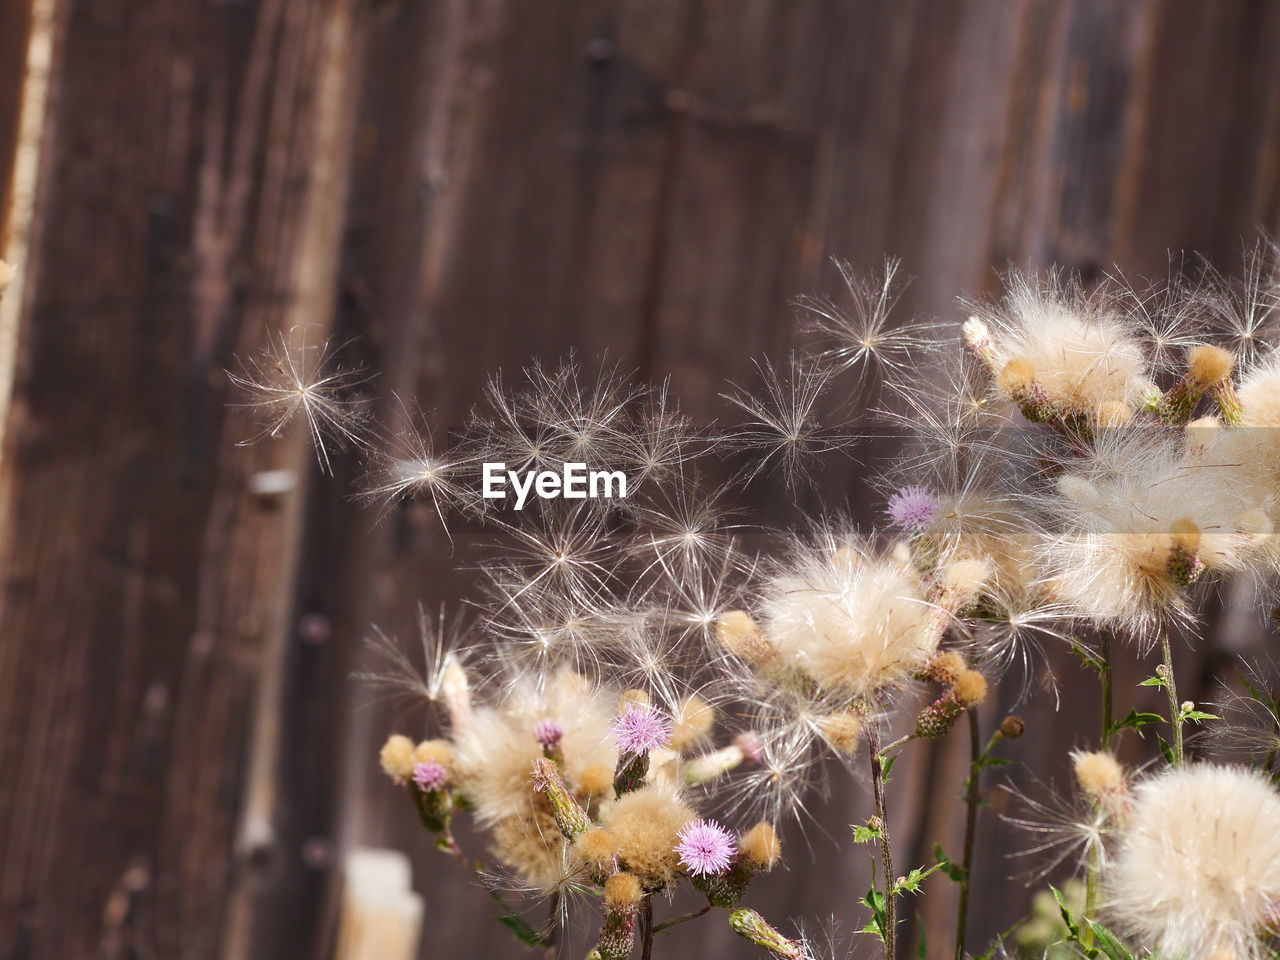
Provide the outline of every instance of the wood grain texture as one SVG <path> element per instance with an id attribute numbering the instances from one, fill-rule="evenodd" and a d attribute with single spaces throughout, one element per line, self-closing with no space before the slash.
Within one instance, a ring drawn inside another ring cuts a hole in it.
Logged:
<path id="1" fill-rule="evenodd" d="M 1199 250 L 1230 270 L 1243 237 L 1277 225 L 1280 3 L 1269 0 L 901 0 L 378 0 L 248 0 L 242 3 L 99 0 L 66 5 L 66 49 L 38 219 L 42 230 L 0 480 L 6 527 L 0 639 L 0 953 L 17 957 L 325 956 L 335 934 L 337 865 L 349 844 L 405 848 L 426 903 L 422 956 L 523 956 L 455 866 L 430 850 L 405 802 L 376 771 L 375 746 L 390 725 L 415 722 L 351 684 L 370 622 L 409 638 L 416 604 L 454 603 L 472 588 L 428 510 L 408 506 L 381 520 L 346 496 L 356 459 L 319 478 L 300 446 L 238 448 L 246 418 L 225 408 L 224 367 L 281 325 L 329 319 L 373 372 L 369 398 L 386 419 L 399 415 L 396 396 L 415 396 L 447 426 L 459 424 L 488 374 L 576 350 L 665 378 L 695 416 L 724 417 L 723 382 L 747 377 L 752 355 L 782 355 L 799 340 L 789 301 L 800 292 L 839 293 L 829 254 L 870 269 L 892 253 L 913 277 L 901 310 L 956 320 L 955 295 L 992 293 L 1007 262 L 1162 274 L 1170 251 Z M 845 843 L 847 826 L 870 812 L 864 785 L 843 782 L 808 840 L 789 834 L 792 871 L 764 879 L 750 896 L 774 917 L 840 918 L 853 929 L 866 859 Z M 957 850 L 948 824 L 966 747 L 961 732 L 899 767 L 891 799 L 903 863 L 926 861 L 934 838 Z M 1051 696 L 1016 704 L 1011 686 L 983 717 L 988 725 L 1016 706 L 1031 732 L 1010 750 L 1044 781 L 1064 778 L 1064 748 L 1089 736 L 1095 695 L 1068 655 L 1054 655 L 1070 709 L 1055 714 Z M 863 464 L 848 463 L 798 500 L 765 483 L 741 503 L 754 521 L 793 522 L 798 507 L 844 506 L 865 522 L 880 510 Z M 664 936 L 664 956 L 753 956 L 722 924 L 707 919 Z M 976 895 L 971 943 L 1005 929 L 1026 905 L 1021 886 L 1000 883 Z M 954 904 L 945 879 L 933 879 L 916 916 L 933 951 L 948 941 Z M 983 821 L 978 869 L 994 879 L 1021 872 L 1010 840 Z M 296 470 L 301 485 L 283 503 L 253 500 L 245 478 L 268 465 Z M 12 66 L 0 56 L 0 147 L 16 101 Z M 10 50 L 23 3 L 0 0 L 0 50 Z M 1237 649 L 1256 641 L 1256 628 L 1223 622 Z M 1122 689 L 1146 674 L 1135 656 L 1116 679 Z M 892 452 L 888 442 L 859 451 L 863 463 Z M 1207 662 L 1185 650 L 1187 677 Z"/>

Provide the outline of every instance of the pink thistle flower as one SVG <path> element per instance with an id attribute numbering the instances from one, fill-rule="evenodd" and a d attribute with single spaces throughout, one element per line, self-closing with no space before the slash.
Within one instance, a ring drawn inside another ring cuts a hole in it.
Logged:
<path id="1" fill-rule="evenodd" d="M 689 824 L 682 828 L 678 835 L 680 841 L 675 849 L 686 869 L 693 875 L 704 875 L 721 873 L 729 868 L 737 851 L 737 846 L 732 836 L 722 827 L 714 821 L 700 820 Z"/>
<path id="2" fill-rule="evenodd" d="M 631 702 L 626 704 L 622 713 L 615 717 L 610 727 L 620 751 L 625 754 L 645 754 L 669 744 L 671 735 L 671 722 L 659 712 L 649 705 Z"/>
<path id="3" fill-rule="evenodd" d="M 918 533 L 930 525 L 938 512 L 940 505 L 938 498 L 927 488 L 922 486 L 908 486 L 898 490 L 890 497 L 886 512 L 892 523 L 899 528 L 910 533 Z"/>
<path id="4" fill-rule="evenodd" d="M 538 743 L 545 749 L 551 749 L 558 745 L 563 737 L 564 731 L 562 726 L 554 720 L 549 718 L 544 718 L 537 723 L 534 730 L 534 736 Z"/>
<path id="5" fill-rule="evenodd" d="M 419 788 L 425 791 L 439 791 L 448 785 L 450 778 L 447 769 L 440 763 L 433 761 L 418 763 L 414 765 L 412 777 Z"/>

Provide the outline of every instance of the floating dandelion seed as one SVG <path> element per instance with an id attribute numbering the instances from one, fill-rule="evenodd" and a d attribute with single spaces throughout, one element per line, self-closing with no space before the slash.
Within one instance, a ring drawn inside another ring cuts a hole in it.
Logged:
<path id="1" fill-rule="evenodd" d="M 353 389 L 368 378 L 360 369 L 344 370 L 335 363 L 336 350 L 326 342 L 313 346 L 306 343 L 306 328 L 298 327 L 269 340 L 262 356 L 243 358 L 238 373 L 228 373 L 229 380 L 247 396 L 241 403 L 261 415 L 265 424 L 261 433 L 243 443 L 253 443 L 267 436 L 276 437 L 298 416 L 304 419 L 322 469 L 332 472 L 328 447 L 364 446 L 368 441 L 363 429 L 364 417 L 352 397 Z"/>
<path id="2" fill-rule="evenodd" d="M 846 286 L 849 298 L 849 309 L 843 309 L 826 298 L 800 297 L 795 303 L 810 316 L 810 326 L 827 344 L 820 356 L 842 370 L 855 370 L 862 376 L 872 373 L 884 374 L 902 370 L 913 352 L 929 344 L 927 334 L 935 329 L 934 325 L 914 322 L 891 326 L 891 317 L 899 295 L 894 282 L 901 262 L 890 258 L 879 276 L 862 277 L 845 261 L 833 260 Z"/>
<path id="3" fill-rule="evenodd" d="M 749 483 L 775 461 L 787 484 L 791 487 L 802 476 L 804 467 L 818 455 L 849 447 L 853 438 L 822 424 L 818 415 L 818 403 L 830 383 L 832 371 L 802 364 L 793 353 L 784 372 L 779 372 L 768 358 L 754 361 L 763 386 L 759 394 L 734 385 L 734 393 L 720 395 L 745 413 L 749 420 L 728 434 L 728 441 L 743 450 L 760 454 L 760 459 L 745 474 Z"/>

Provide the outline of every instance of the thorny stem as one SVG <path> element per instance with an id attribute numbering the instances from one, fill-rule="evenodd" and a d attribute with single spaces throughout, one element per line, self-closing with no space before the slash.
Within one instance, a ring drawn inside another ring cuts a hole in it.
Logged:
<path id="1" fill-rule="evenodd" d="M 709 904 L 701 909 L 672 919 L 656 925 L 653 929 L 653 935 L 656 936 L 664 932 L 670 928 L 695 919 L 704 915 L 712 909 L 712 906 Z"/>
<path id="2" fill-rule="evenodd" d="M 641 956 L 642 960 L 651 960 L 652 956 L 653 939 L 655 934 L 653 919 L 652 896 L 647 896 L 643 898 L 641 914 L 641 933 L 642 943 Z"/>
<path id="3" fill-rule="evenodd" d="M 977 813 L 980 797 L 980 776 L 982 755 L 979 745 L 979 720 L 977 710 L 971 707 L 968 711 L 970 748 L 970 767 L 965 799 L 966 805 L 966 815 L 962 867 L 956 928 L 955 951 L 955 960 L 963 960 L 965 953 L 965 941 Z"/>
<path id="4" fill-rule="evenodd" d="M 890 752 L 899 748 L 915 738 L 915 733 L 910 733 L 899 738 L 893 741 L 879 751 L 881 756 L 888 756 Z"/>
<path id="5" fill-rule="evenodd" d="M 1100 649 L 1102 668 L 1100 675 L 1102 698 L 1102 719 L 1101 746 L 1103 750 L 1107 750 L 1110 744 L 1114 719 L 1114 710 L 1111 653 L 1111 636 L 1109 631 L 1102 630 L 1100 640 Z"/>
<path id="6" fill-rule="evenodd" d="M 544 960 L 555 960 L 558 954 L 557 939 L 560 903 L 560 894 L 558 890 L 552 896 L 550 900 L 548 915 L 547 931 L 543 938 L 544 947 L 543 952 Z"/>
<path id="7" fill-rule="evenodd" d="M 1100 634 L 1100 646 L 1101 668 L 1099 672 L 1102 702 L 1102 721 L 1100 740 L 1101 748 L 1105 751 L 1109 749 L 1113 734 L 1114 716 L 1114 706 L 1111 657 L 1111 633 L 1104 629 Z M 1095 848 L 1090 850 L 1086 871 L 1086 892 L 1083 916 L 1091 920 L 1096 912 L 1100 866 L 1100 851 Z M 1092 931 L 1088 927 L 1083 933 L 1087 946 L 1092 944 Z"/>
<path id="8" fill-rule="evenodd" d="M 1163 678 L 1168 701 L 1172 734 L 1172 752 L 1174 765 L 1181 765 L 1184 760 L 1181 708 L 1177 693 L 1172 661 L 1172 654 L 1167 627 L 1162 623 L 1159 629 L 1162 656 Z"/>
<path id="9" fill-rule="evenodd" d="M 884 878 L 885 907 L 884 960 L 895 960 L 896 906 L 893 890 L 895 876 L 892 864 L 892 852 L 885 804 L 881 754 L 878 731 L 872 726 L 867 733 L 876 816 L 879 821 L 880 847 Z"/>

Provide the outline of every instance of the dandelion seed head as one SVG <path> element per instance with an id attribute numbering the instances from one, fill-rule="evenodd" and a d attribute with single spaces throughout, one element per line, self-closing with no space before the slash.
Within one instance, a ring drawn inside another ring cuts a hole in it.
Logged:
<path id="1" fill-rule="evenodd" d="M 713 820 L 699 820 L 683 826 L 678 835 L 679 841 L 676 848 L 681 863 L 691 875 L 700 876 L 721 873 L 729 868 L 737 852 L 737 844 L 730 833 Z"/>
<path id="2" fill-rule="evenodd" d="M 1242 959 L 1269 955 L 1258 936 L 1274 921 L 1276 906 L 1280 901 L 1280 796 L 1265 775 L 1244 768 L 1193 763 L 1145 778 L 1133 788 L 1133 808 L 1118 836 L 1113 861 L 1103 875 L 1107 909 L 1119 929 L 1161 955 L 1210 960 L 1221 951 Z"/>

